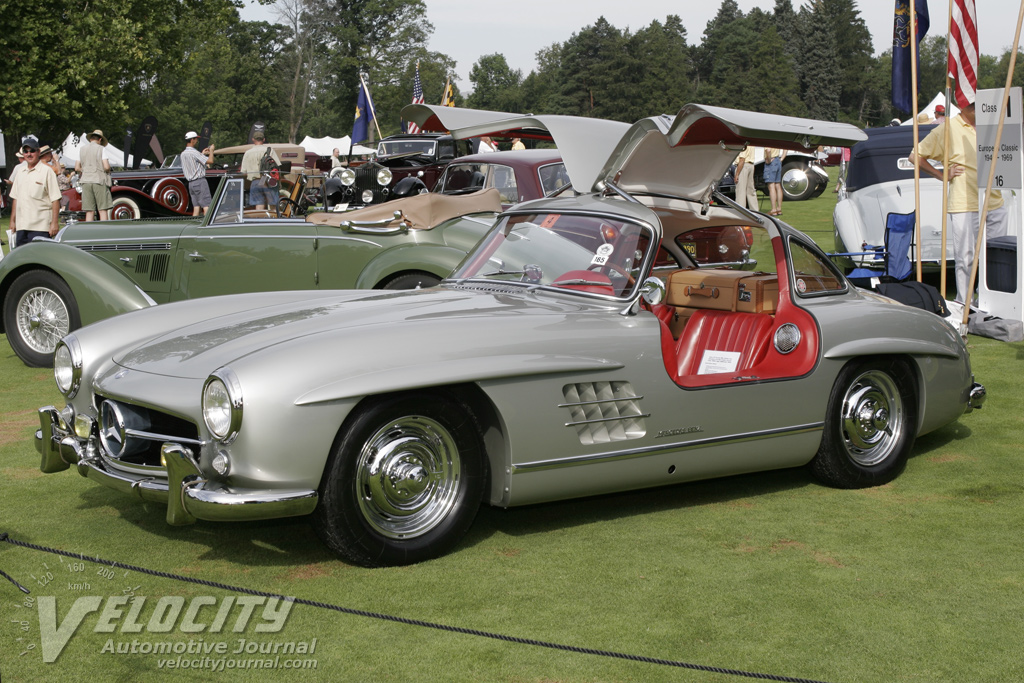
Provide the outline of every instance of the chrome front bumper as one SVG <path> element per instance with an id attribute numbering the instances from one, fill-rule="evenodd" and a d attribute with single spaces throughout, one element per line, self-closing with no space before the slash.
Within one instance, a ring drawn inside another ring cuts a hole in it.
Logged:
<path id="1" fill-rule="evenodd" d="M 41 455 L 41 472 L 48 473 L 63 471 L 75 464 L 80 474 L 103 485 L 147 501 L 167 504 L 167 523 L 174 525 L 192 524 L 199 519 L 213 521 L 249 521 L 311 514 L 319 501 L 316 490 L 239 489 L 208 481 L 203 475 L 191 450 L 180 444 L 169 442 L 162 444 L 161 453 L 166 464 L 166 476 L 143 477 L 119 472 L 109 466 L 100 455 L 94 442 L 79 440 L 63 423 L 57 410 L 50 405 L 39 410 L 40 428 L 36 433 L 36 447 Z"/>

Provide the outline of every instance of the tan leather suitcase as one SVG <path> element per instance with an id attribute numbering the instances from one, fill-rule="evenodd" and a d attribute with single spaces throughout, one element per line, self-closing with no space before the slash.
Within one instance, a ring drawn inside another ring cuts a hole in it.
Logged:
<path id="1" fill-rule="evenodd" d="M 673 272 L 669 277 L 666 303 L 678 307 L 746 312 L 774 313 L 777 307 L 778 295 L 778 283 L 776 274 L 755 273 L 722 269 L 688 269 Z"/>

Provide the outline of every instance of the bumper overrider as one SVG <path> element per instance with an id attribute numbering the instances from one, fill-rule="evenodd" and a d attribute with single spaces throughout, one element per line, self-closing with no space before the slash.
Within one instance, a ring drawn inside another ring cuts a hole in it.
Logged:
<path id="1" fill-rule="evenodd" d="M 75 434 L 52 405 L 39 409 L 40 428 L 36 433 L 36 446 L 41 455 L 41 471 L 45 473 L 60 472 L 75 464 L 81 475 L 108 487 L 150 502 L 164 503 L 167 507 L 166 520 L 171 525 L 191 524 L 198 520 L 221 521 L 249 521 L 311 514 L 319 498 L 315 490 L 295 490 L 243 489 L 210 482 L 201 471 L 194 453 L 188 446 L 171 441 L 161 444 L 160 452 L 167 469 L 154 468 L 153 476 L 142 476 L 119 471 L 104 460 L 95 434 L 83 439 Z"/>
<path id="2" fill-rule="evenodd" d="M 985 388 L 981 383 L 973 382 L 968 392 L 967 403 L 965 413 L 969 413 L 975 409 L 981 409 L 987 397 L 987 393 Z"/>

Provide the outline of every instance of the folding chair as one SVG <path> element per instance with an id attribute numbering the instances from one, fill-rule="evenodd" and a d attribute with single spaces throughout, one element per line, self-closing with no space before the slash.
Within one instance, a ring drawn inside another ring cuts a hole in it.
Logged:
<path id="1" fill-rule="evenodd" d="M 886 218 L 886 226 L 884 234 L 884 245 L 878 246 L 864 244 L 866 251 L 834 254 L 830 256 L 861 256 L 870 255 L 882 257 L 883 269 L 860 267 L 853 269 L 847 276 L 855 285 L 869 287 L 882 281 L 889 282 L 901 282 L 908 279 L 912 274 L 912 256 L 915 245 L 914 241 L 915 213 L 911 212 L 907 214 L 889 213 Z"/>

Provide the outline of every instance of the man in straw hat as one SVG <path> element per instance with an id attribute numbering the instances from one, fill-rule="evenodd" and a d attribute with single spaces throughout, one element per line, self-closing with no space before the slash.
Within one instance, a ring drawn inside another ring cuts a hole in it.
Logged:
<path id="1" fill-rule="evenodd" d="M 95 221 L 95 214 L 98 210 L 100 220 L 108 220 L 113 203 L 110 188 L 111 184 L 110 165 L 103 155 L 107 140 L 100 129 L 86 135 L 90 143 L 80 148 L 80 158 L 74 169 L 80 173 L 80 183 L 82 198 L 82 207 L 85 212 L 85 221 Z"/>
<path id="2" fill-rule="evenodd" d="M 25 160 L 25 166 L 18 174 L 11 189 L 12 209 L 9 228 L 15 235 L 15 246 L 26 244 L 36 237 L 53 237 L 58 231 L 59 201 L 61 197 L 56 177 L 52 170 L 39 160 L 39 144 L 36 138 L 30 137 L 25 139 L 21 151 Z"/>

